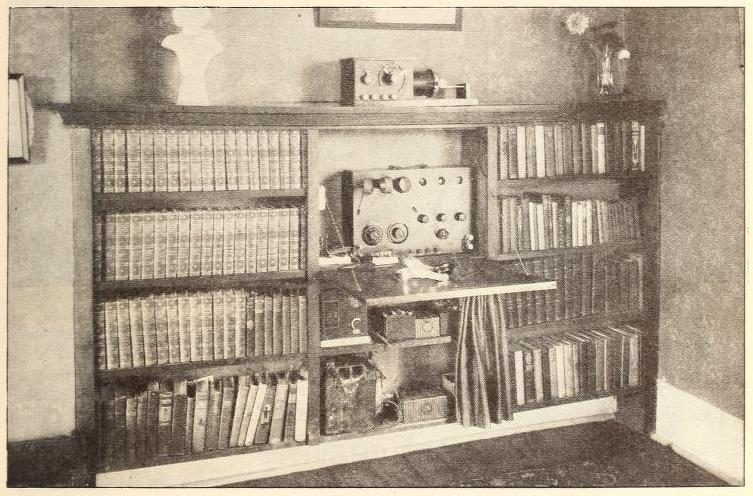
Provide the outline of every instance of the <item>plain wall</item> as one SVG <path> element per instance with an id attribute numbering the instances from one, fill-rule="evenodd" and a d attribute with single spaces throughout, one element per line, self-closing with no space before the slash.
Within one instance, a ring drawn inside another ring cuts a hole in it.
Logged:
<path id="1" fill-rule="evenodd" d="M 12 9 L 10 22 L 9 71 L 24 73 L 27 91 L 34 105 L 34 131 L 30 163 L 8 167 L 8 372 L 8 440 L 13 441 L 70 434 L 74 428 L 74 306 L 73 192 L 70 130 L 63 125 L 59 116 L 48 105 L 53 102 L 67 102 L 70 98 L 70 54 L 68 9 Z"/>
<path id="2" fill-rule="evenodd" d="M 741 23 L 737 8 L 721 9 L 627 9 L 628 30 L 636 64 L 632 68 L 638 88 L 645 97 L 667 99 L 667 108 L 663 140 L 663 169 L 660 176 L 661 225 L 661 284 L 659 340 L 659 376 L 678 388 L 702 399 L 739 418 L 744 416 L 744 89 Z"/>

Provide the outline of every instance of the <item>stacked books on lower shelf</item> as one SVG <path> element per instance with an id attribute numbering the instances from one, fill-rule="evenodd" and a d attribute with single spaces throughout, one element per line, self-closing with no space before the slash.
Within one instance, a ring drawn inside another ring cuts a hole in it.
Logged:
<path id="1" fill-rule="evenodd" d="M 110 468 L 120 465 L 140 465 L 158 457 L 187 455 L 233 448 L 280 444 L 290 442 L 305 442 L 307 435 L 308 383 L 306 370 L 286 373 L 221 377 L 207 377 L 191 381 L 153 381 L 139 388 L 120 389 L 110 388 L 104 390 L 99 404 L 100 426 L 99 437 L 104 466 Z"/>
<path id="2" fill-rule="evenodd" d="M 95 236 L 94 257 L 95 278 L 108 281 L 133 280 L 196 276 L 240 274 L 298 270 L 305 265 L 302 247 L 302 215 L 298 207 L 273 208 L 112 213 L 94 219 Z"/>
<path id="3" fill-rule="evenodd" d="M 631 325 L 618 326 L 579 330 L 521 339 L 512 338 L 509 348 L 512 387 L 513 405 L 521 409 L 540 407 L 567 401 L 614 393 L 620 390 L 640 386 L 641 330 Z"/>
<path id="4" fill-rule="evenodd" d="M 557 281 L 557 288 L 552 290 L 516 293 L 504 295 L 506 321 L 509 328 L 513 328 L 583 317 L 599 314 L 617 314 L 643 310 L 643 259 L 642 254 L 615 252 L 612 253 L 581 253 L 553 256 L 527 260 L 523 262 L 527 271 L 545 279 Z"/>
<path id="5" fill-rule="evenodd" d="M 201 292 L 168 293 L 110 300 L 97 303 L 96 311 L 95 346 L 97 367 L 101 370 L 118 369 L 156 365 L 262 356 L 305 353 L 308 348 L 307 317 L 307 297 L 302 290 L 253 291 L 239 289 Z"/>

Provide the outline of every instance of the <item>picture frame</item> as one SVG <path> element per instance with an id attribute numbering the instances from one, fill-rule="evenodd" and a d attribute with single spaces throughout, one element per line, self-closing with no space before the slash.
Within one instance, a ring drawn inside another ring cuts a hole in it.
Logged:
<path id="1" fill-rule="evenodd" d="M 30 162 L 30 118 L 23 74 L 15 74 L 11 73 L 8 78 L 8 164 L 21 164 Z"/>
<path id="2" fill-rule="evenodd" d="M 462 27 L 462 8 L 458 7 L 381 7 L 377 8 L 367 7 L 348 7 L 344 8 L 332 7 L 315 7 L 315 21 L 317 27 L 368 29 L 428 30 L 441 30 L 460 31 Z"/>

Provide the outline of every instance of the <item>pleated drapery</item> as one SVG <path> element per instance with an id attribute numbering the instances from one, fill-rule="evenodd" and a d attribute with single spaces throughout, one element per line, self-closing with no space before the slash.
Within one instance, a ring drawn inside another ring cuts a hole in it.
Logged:
<path id="1" fill-rule="evenodd" d="M 496 423 L 512 419 L 510 381 L 509 357 L 507 349 L 507 335 L 502 295 L 462 297 L 458 334 L 455 370 L 455 396 L 457 420 L 464 426 L 488 427 L 492 423 Z"/>

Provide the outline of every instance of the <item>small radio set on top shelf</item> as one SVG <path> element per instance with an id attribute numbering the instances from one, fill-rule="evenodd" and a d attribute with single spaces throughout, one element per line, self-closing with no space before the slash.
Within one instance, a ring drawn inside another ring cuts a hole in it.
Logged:
<path id="1" fill-rule="evenodd" d="M 417 70 L 412 60 L 382 60 L 358 58 L 341 59 L 341 93 L 343 105 L 362 106 L 394 105 L 445 106 L 477 105 L 478 101 L 469 97 L 469 87 L 467 83 L 449 84 L 432 69 Z"/>

